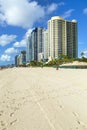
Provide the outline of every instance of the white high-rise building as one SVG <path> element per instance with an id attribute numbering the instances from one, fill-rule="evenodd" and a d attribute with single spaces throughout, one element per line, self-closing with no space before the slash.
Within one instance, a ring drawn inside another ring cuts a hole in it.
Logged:
<path id="1" fill-rule="evenodd" d="M 47 60 L 48 58 L 48 30 L 44 30 L 43 33 L 43 56 L 44 60 Z"/>
<path id="2" fill-rule="evenodd" d="M 64 20 L 62 17 L 58 16 L 55 16 L 51 18 L 48 22 L 48 57 L 51 57 L 53 59 L 58 58 L 63 55 L 69 56 L 71 58 L 77 58 L 77 52 L 78 54 L 77 45 L 77 22 L 75 20 L 71 21 Z"/>
<path id="3" fill-rule="evenodd" d="M 38 61 L 42 60 L 43 52 L 43 33 L 44 29 L 40 27 L 36 28 L 32 31 L 27 40 L 26 53 L 26 59 L 27 63 L 31 61 Z"/>

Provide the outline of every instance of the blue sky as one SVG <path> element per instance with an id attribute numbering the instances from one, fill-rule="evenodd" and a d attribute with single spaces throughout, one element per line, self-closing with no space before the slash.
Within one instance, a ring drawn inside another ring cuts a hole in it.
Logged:
<path id="1" fill-rule="evenodd" d="M 38 27 L 48 28 L 47 27 L 47 21 L 53 16 L 62 16 L 64 19 L 69 20 L 73 20 L 73 19 L 77 20 L 78 24 L 78 55 L 80 58 L 80 54 L 83 50 L 85 54 L 87 57 L 87 1 L 79 0 L 33 0 L 0 0 L 0 65 L 5 65 L 9 64 L 14 63 L 14 59 L 15 55 L 19 54 L 21 50 L 26 50 L 26 41 L 27 35 L 31 32 L 33 28 Z"/>

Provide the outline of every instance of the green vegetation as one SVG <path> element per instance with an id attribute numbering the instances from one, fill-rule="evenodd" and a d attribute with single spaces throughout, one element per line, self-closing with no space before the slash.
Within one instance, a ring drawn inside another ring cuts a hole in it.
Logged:
<path id="1" fill-rule="evenodd" d="M 84 57 L 76 59 L 77 61 L 82 62 L 87 62 L 87 58 Z"/>
<path id="2" fill-rule="evenodd" d="M 70 58 L 66 56 L 61 56 L 60 58 L 56 59 L 50 61 L 46 64 L 43 66 L 52 66 L 57 67 L 58 70 L 59 65 L 63 64 L 64 63 L 73 62 L 73 59 Z"/>
<path id="3" fill-rule="evenodd" d="M 52 67 L 53 66 L 58 68 L 60 64 L 62 64 L 68 62 L 73 62 L 73 59 L 70 58 L 66 56 L 63 56 L 58 59 L 56 59 L 46 62 L 42 60 L 40 62 L 36 61 L 32 61 L 26 66 L 39 67 Z"/>
<path id="4" fill-rule="evenodd" d="M 32 61 L 26 66 L 38 67 L 42 66 L 44 64 L 41 62 L 36 61 Z"/>
<path id="5" fill-rule="evenodd" d="M 36 61 L 32 61 L 26 66 L 28 67 L 32 66 L 33 67 L 56 67 L 58 70 L 59 66 L 59 65 L 67 63 L 70 63 L 71 61 L 71 63 L 75 61 L 83 62 L 87 62 L 87 57 L 86 59 L 83 55 L 82 58 L 79 58 L 75 59 L 65 56 L 61 56 L 57 59 L 56 59 L 46 62 L 42 60 L 40 62 Z"/>

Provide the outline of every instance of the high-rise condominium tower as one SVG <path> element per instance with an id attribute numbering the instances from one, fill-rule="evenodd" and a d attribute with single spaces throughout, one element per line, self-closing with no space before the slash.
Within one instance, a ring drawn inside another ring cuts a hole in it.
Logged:
<path id="1" fill-rule="evenodd" d="M 18 55 L 16 55 L 15 58 L 15 65 L 17 68 L 18 64 Z"/>
<path id="2" fill-rule="evenodd" d="M 29 35 L 27 39 L 26 46 L 26 63 L 30 62 L 32 59 L 32 46 L 31 39 L 31 35 Z"/>
<path id="3" fill-rule="evenodd" d="M 26 49 L 26 62 L 29 63 L 30 61 L 34 61 L 35 60 L 36 62 L 37 58 L 37 42 L 36 33 L 36 29 L 32 31 L 31 34 L 29 34 L 28 38 L 27 36 Z"/>
<path id="4" fill-rule="evenodd" d="M 43 56 L 44 60 L 47 60 L 48 58 L 48 30 L 44 30 L 43 33 Z"/>
<path id="5" fill-rule="evenodd" d="M 51 57 L 53 59 L 58 58 L 63 55 L 65 55 L 71 58 L 77 58 L 78 53 L 77 46 L 77 24 L 76 20 L 68 21 L 63 19 L 63 18 L 59 16 L 55 16 L 51 18 L 48 22 L 48 57 Z"/>
<path id="6" fill-rule="evenodd" d="M 26 51 L 21 51 L 20 56 L 21 64 L 26 64 Z"/>
<path id="7" fill-rule="evenodd" d="M 32 47 L 32 62 L 33 60 L 37 61 L 38 57 L 38 52 L 37 54 L 38 49 L 37 38 L 37 28 L 36 28 L 32 31 L 31 35 L 31 39 Z"/>
<path id="8" fill-rule="evenodd" d="M 35 28 L 31 33 L 27 40 L 27 47 L 26 51 L 28 52 L 26 52 L 27 56 L 26 54 L 27 58 L 27 62 L 33 61 L 37 61 L 41 58 L 38 57 L 42 54 L 40 53 L 43 53 L 43 31 L 44 29 L 40 27 L 39 28 Z"/>

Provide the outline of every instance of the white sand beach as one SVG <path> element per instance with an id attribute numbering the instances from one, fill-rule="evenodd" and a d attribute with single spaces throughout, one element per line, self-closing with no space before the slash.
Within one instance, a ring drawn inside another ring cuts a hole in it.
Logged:
<path id="1" fill-rule="evenodd" d="M 0 130 L 87 130 L 87 69 L 62 69 L 56 70 L 56 68 L 12 68 L 10 69 L 0 70 Z"/>

